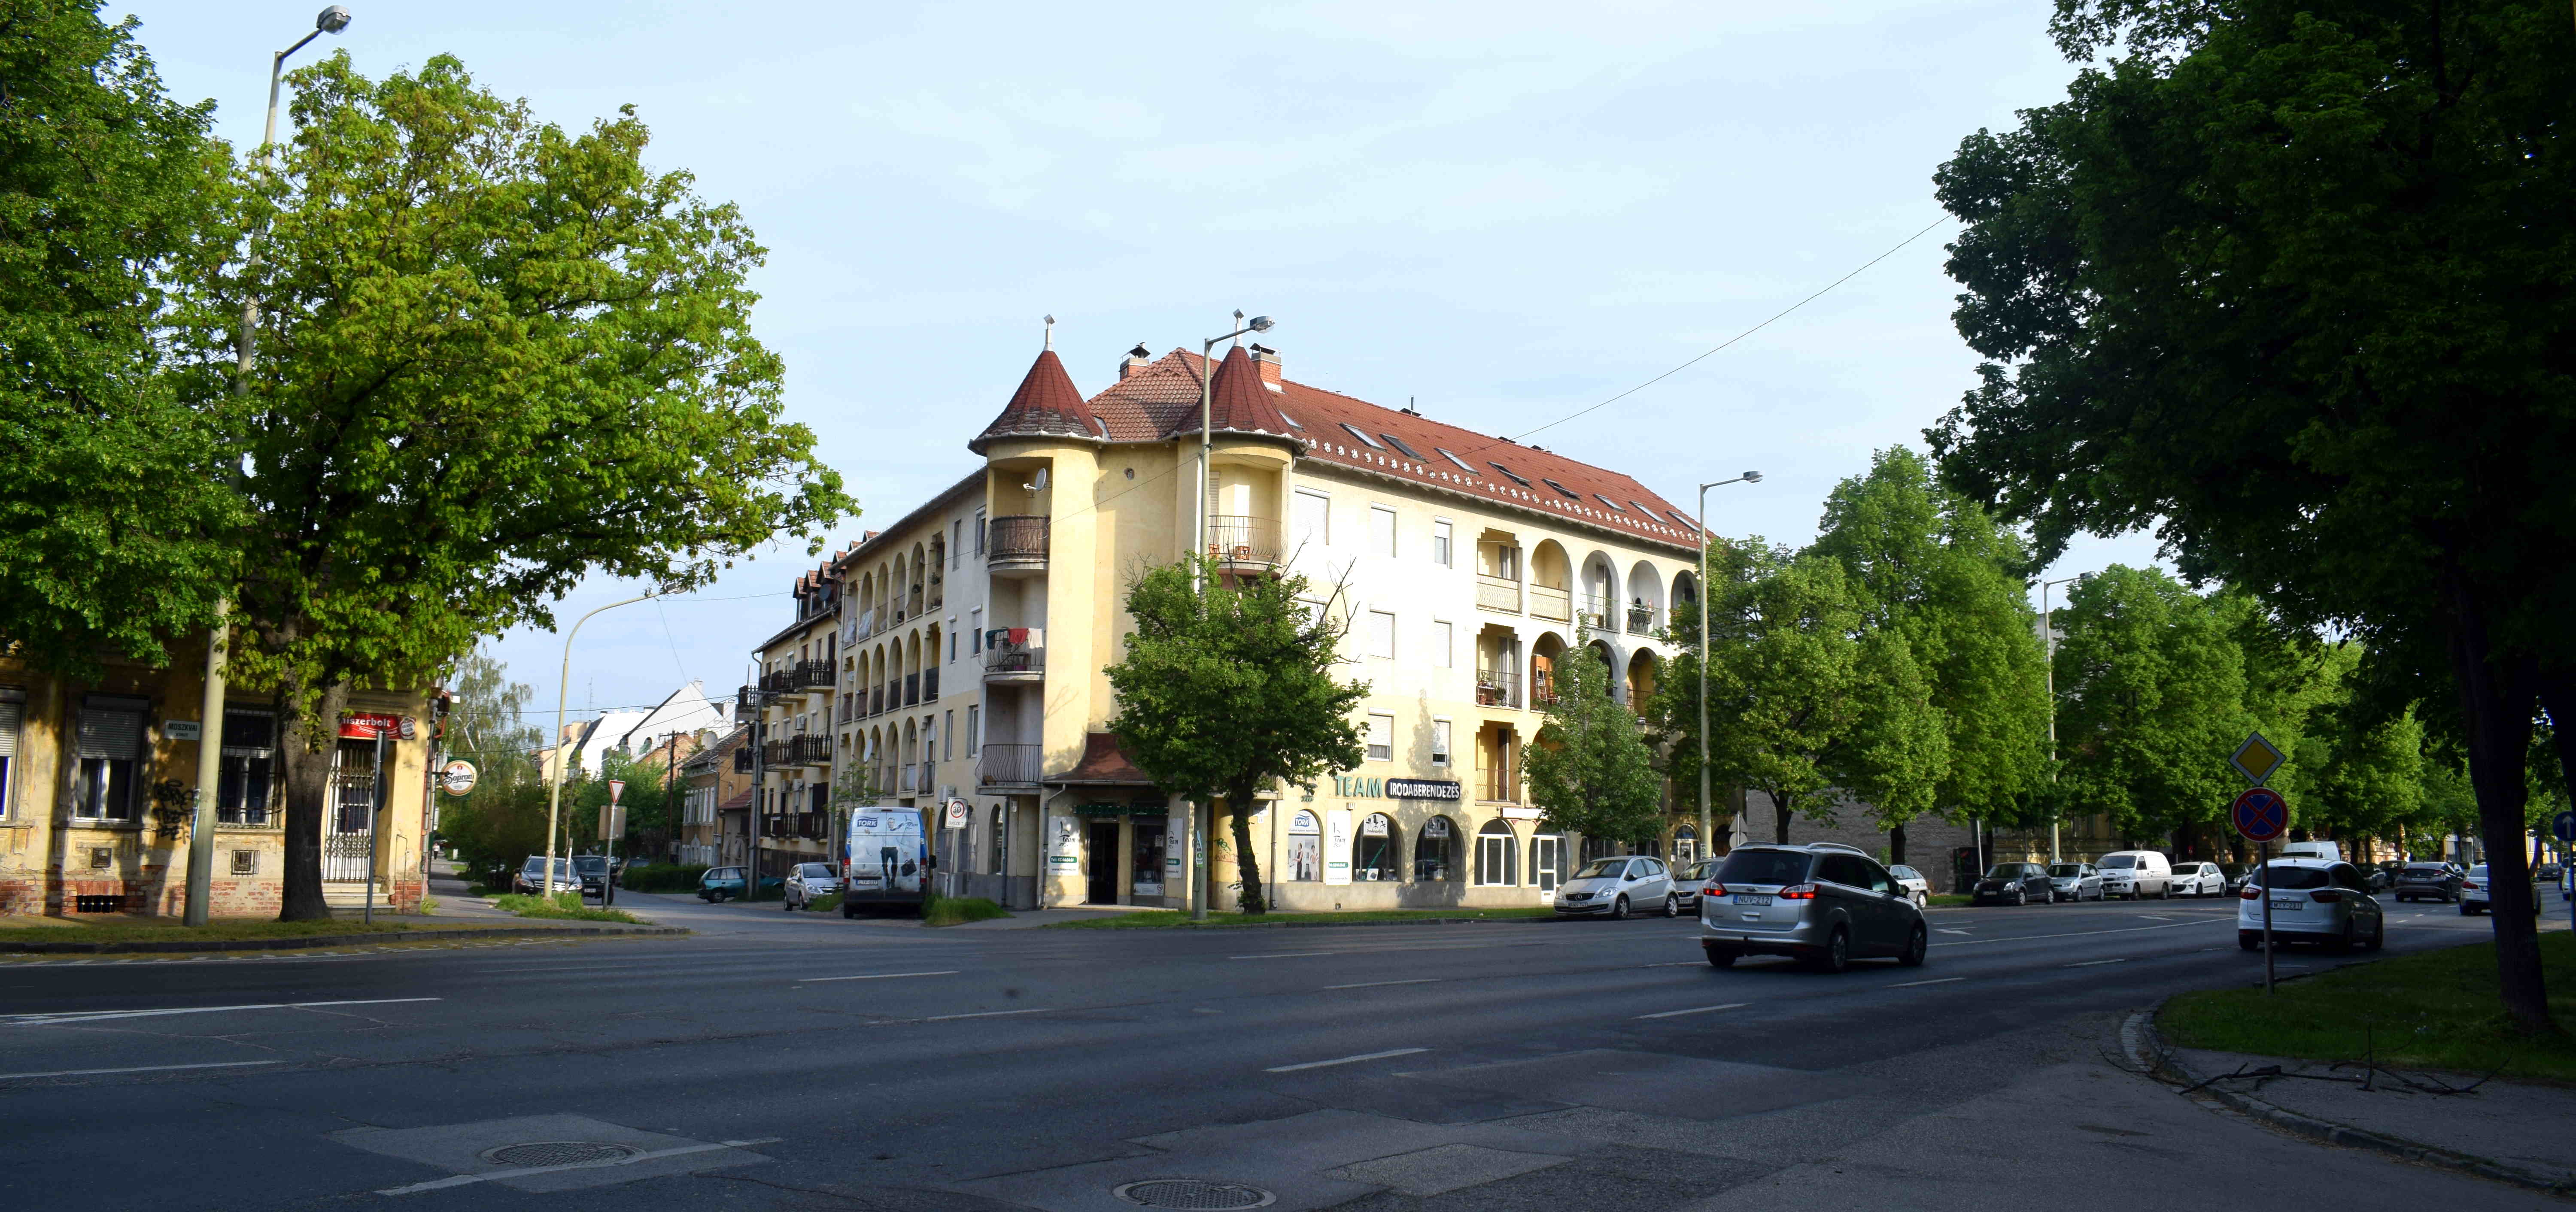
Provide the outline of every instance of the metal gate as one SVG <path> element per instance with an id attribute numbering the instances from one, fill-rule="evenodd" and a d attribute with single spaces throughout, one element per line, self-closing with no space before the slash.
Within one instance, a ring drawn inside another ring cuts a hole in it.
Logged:
<path id="1" fill-rule="evenodd" d="M 323 839 L 323 879 L 327 882 L 364 882 L 369 878 L 369 832 L 375 796 L 375 778 L 372 771 L 344 770 L 335 775 L 331 828 Z"/>

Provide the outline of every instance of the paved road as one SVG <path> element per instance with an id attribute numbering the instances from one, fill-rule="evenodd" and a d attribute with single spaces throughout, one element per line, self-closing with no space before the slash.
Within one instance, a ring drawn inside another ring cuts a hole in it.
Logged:
<path id="1" fill-rule="evenodd" d="M 2341 1207 L 2543 1206 L 2511 1190 L 2285 1140 L 2205 1111 L 2109 1064 L 2102 1046 L 2122 1015 L 2174 990 L 2257 980 L 2261 961 L 2234 946 L 2233 900 L 1934 911 L 1932 960 L 1919 970 L 1872 962 L 1832 977 L 1761 959 L 1710 969 L 1687 921 L 1213 931 L 942 931 L 736 907 L 667 906 L 636 895 L 620 905 L 701 929 L 699 937 L 329 957 L 0 966 L 0 1103 L 14 1188 L 79 1192 L 79 1202 L 225 1207 L 538 1205 L 549 1207 L 1123 1208 L 1112 1187 L 1180 1176 L 1260 1186 L 1280 1207 L 1449 1208 L 1736 1205 L 1990 1207 L 1999 1183 L 2077 1185 L 2115 1174 L 2191 1175 L 2203 1191 L 2332 1189 Z M 2392 907 L 2391 950 L 2475 941 L 2488 926 L 2443 906 Z M 548 1170 L 589 1154 L 491 1149 L 565 1140 L 623 1146 L 627 1165 Z M 2287 971 L 2341 962 L 2294 952 Z"/>

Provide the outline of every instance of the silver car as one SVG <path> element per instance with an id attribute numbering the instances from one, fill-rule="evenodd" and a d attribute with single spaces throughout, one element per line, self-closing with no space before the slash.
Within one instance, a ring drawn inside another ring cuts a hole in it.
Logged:
<path id="1" fill-rule="evenodd" d="M 1853 957 L 1887 956 L 1908 967 L 1924 963 L 1929 933 L 1923 914 L 1889 872 L 1856 848 L 1827 843 L 1804 845 L 1748 845 L 1731 852 L 1705 888 L 1700 907 L 1704 951 L 1710 964 L 1723 968 L 1750 954 L 1790 954 L 1823 971 L 1841 972 Z"/>
<path id="2" fill-rule="evenodd" d="M 2464 916 L 2492 912 L 2493 882 L 2489 865 L 2482 863 L 2471 868 L 2461 883 L 2458 895 L 2459 913 Z M 2535 878 L 2532 887 L 2533 914 L 2538 915 L 2541 893 L 2540 885 Z"/>
<path id="3" fill-rule="evenodd" d="M 2321 943 L 2339 952 L 2359 947 L 2377 952 L 2385 942 L 2385 923 L 2381 905 L 2367 892 L 2366 879 L 2350 864 L 2328 859 L 2280 858 L 2254 873 L 2240 895 L 2238 922 L 2240 948 L 2258 950 L 2263 943 L 2266 898 L 2270 903 L 2270 926 L 2275 944 L 2300 941 Z"/>
<path id="4" fill-rule="evenodd" d="M 2091 864 L 2083 862 L 2060 862 L 2051 864 L 2047 868 L 2052 887 L 2052 901 L 2064 901 L 2105 900 L 2100 872 Z"/>
<path id="5" fill-rule="evenodd" d="M 1633 855 L 1596 859 L 1573 874 L 1554 894 L 1554 911 L 1561 916 L 1603 915 L 1618 920 L 1652 907 L 1668 917 L 1679 916 L 1680 900 L 1667 869 L 1660 860 Z"/>
<path id="6" fill-rule="evenodd" d="M 1696 912 L 1703 887 L 1717 868 L 1721 860 L 1713 859 L 1702 859 L 1674 873 L 1674 889 L 1679 907 L 1687 911 Z"/>
<path id="7" fill-rule="evenodd" d="M 831 864 L 820 862 L 798 863 L 785 881 L 783 893 L 784 910 L 792 912 L 809 907 L 814 901 L 841 891 L 843 883 L 839 870 Z"/>
<path id="8" fill-rule="evenodd" d="M 1889 874 L 1894 878 L 1900 889 L 1912 899 L 1918 909 L 1928 907 L 1930 892 L 1930 881 L 1916 869 L 1906 864 L 1891 864 L 1888 868 Z"/>

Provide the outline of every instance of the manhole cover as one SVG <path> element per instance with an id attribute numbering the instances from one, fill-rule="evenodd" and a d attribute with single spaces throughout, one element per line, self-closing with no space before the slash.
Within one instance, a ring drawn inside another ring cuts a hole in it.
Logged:
<path id="1" fill-rule="evenodd" d="M 635 1155 L 639 1151 L 631 1146 L 603 1142 L 555 1141 L 513 1144 L 484 1151 L 480 1156 L 487 1161 L 508 1167 L 543 1167 L 614 1161 Z"/>
<path id="2" fill-rule="evenodd" d="M 1260 1208 L 1271 1204 L 1275 1198 L 1271 1192 L 1242 1184 L 1196 1179 L 1156 1179 L 1127 1184 L 1114 1189 L 1114 1194 L 1129 1202 L 1151 1208 L 1205 1210 L 1230 1210 Z"/>

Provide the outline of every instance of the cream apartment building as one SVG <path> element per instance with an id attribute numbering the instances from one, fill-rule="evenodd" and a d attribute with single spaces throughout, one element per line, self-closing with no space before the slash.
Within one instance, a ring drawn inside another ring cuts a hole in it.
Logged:
<path id="1" fill-rule="evenodd" d="M 1322 588 L 1339 584 L 1350 627 L 1347 676 L 1369 682 L 1367 759 L 1355 769 L 1247 806 L 1265 878 L 1285 908 L 1531 904 L 1543 899 L 1581 856 L 1585 840 L 1544 833 L 1523 786 L 1520 756 L 1537 731 L 1560 663 L 1585 641 L 1611 666 L 1623 701 L 1652 692 L 1669 605 L 1696 594 L 1691 520 L 1627 475 L 1286 379 L 1273 350 L 1231 349 L 1214 371 L 1209 550 L 1233 576 L 1301 572 Z M 759 649 L 771 737 L 765 801 L 817 814 L 852 769 L 867 772 L 871 803 L 931 811 L 946 889 L 1014 904 L 1181 904 L 1187 809 L 1130 763 L 1103 727 L 1117 709 L 1102 668 L 1120 657 L 1126 585 L 1138 569 L 1177 559 L 1193 545 L 1201 359 L 1181 350 L 1156 359 L 1140 345 L 1118 365 L 1116 383 L 1085 399 L 1052 349 L 1042 352 L 1007 405 L 969 444 L 984 466 L 798 582 L 798 618 Z M 828 815 L 762 844 L 784 856 L 832 849 Z M 1239 881 L 1227 804 L 1219 803 L 1212 882 L 1220 891 Z M 1651 845 L 1677 858 L 1705 849 L 1679 817 Z"/>

